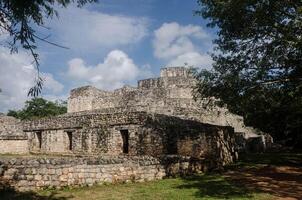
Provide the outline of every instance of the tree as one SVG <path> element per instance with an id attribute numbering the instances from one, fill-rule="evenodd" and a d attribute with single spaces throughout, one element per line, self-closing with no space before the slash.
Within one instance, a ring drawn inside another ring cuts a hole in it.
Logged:
<path id="1" fill-rule="evenodd" d="M 25 106 L 23 109 L 15 111 L 16 110 L 9 110 L 7 114 L 8 116 L 12 116 L 22 120 L 31 119 L 54 116 L 66 113 L 67 111 L 67 106 L 66 102 L 62 102 L 56 101 L 57 102 L 48 101 L 42 98 L 33 98 L 32 100 L 26 101 Z"/>
<path id="2" fill-rule="evenodd" d="M 36 96 L 40 93 L 42 88 L 43 82 L 39 74 L 39 57 L 37 52 L 36 39 L 59 47 L 66 48 L 48 40 L 49 36 L 45 37 L 42 37 L 37 34 L 35 27 L 40 28 L 48 28 L 44 26 L 44 22 L 46 18 L 53 18 L 54 16 L 58 17 L 58 13 L 55 7 L 66 7 L 72 3 L 76 3 L 80 7 L 87 3 L 95 2 L 98 0 L 0 0 L 0 34 L 7 34 L 7 33 L 11 36 L 11 40 L 8 43 L 10 49 L 12 53 L 17 51 L 20 46 L 28 51 L 32 54 L 33 58 L 37 71 L 36 81 L 36 85 L 29 90 L 29 95 Z"/>
<path id="3" fill-rule="evenodd" d="M 197 0 L 201 8 L 195 13 L 209 20 L 208 27 L 218 28 L 218 37 L 214 42 L 216 51 L 211 55 L 214 61 L 213 70 L 209 71 L 204 70 L 195 74 L 199 81 L 197 88 L 197 92 L 202 96 L 215 96 L 228 105 L 231 111 L 243 115 L 247 124 L 252 125 L 272 134 L 278 139 L 291 139 L 291 144 L 302 142 L 300 131 L 302 127 L 302 14 L 302 0 Z"/>

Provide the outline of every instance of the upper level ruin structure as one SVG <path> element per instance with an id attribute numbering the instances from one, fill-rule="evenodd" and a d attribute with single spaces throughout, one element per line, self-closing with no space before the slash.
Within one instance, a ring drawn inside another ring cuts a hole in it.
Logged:
<path id="1" fill-rule="evenodd" d="M 244 126 L 242 117 L 229 112 L 227 107 L 218 107 L 214 98 L 194 100 L 192 90 L 196 83 L 188 68 L 180 67 L 161 69 L 160 77 L 140 80 L 137 87 L 128 86 L 112 91 L 104 91 L 91 86 L 80 87 L 71 91 L 68 101 L 68 113 L 62 115 L 31 120 L 21 121 L 5 115 L 0 115 L 0 154 L 32 154 L 26 159 L 10 159 L 3 158 L 0 162 L 0 183 L 9 182 L 12 187 L 22 190 L 26 190 L 77 185 L 84 185 L 103 182 L 151 180 L 160 179 L 167 176 L 203 172 L 214 169 L 219 169 L 237 160 L 239 152 L 246 151 L 255 152 L 264 151 L 272 142 L 272 138 L 267 134 L 260 133 L 253 128 Z M 35 154 L 49 154 L 56 157 L 43 159 Z M 49 169 L 54 169 L 62 174 L 58 175 Z M 72 173 L 67 175 L 62 172 L 67 170 Z M 37 175 L 31 176 L 34 170 Z M 41 180 L 42 175 L 46 179 Z"/>
<path id="2" fill-rule="evenodd" d="M 137 87 L 126 86 L 112 91 L 104 91 L 91 86 L 80 87 L 72 90 L 68 99 L 68 113 L 58 116 L 26 121 L 20 121 L 4 115 L 0 117 L 0 151 L 4 153 L 28 153 L 32 152 L 49 153 L 117 154 L 124 153 L 123 148 L 126 144 L 128 153 L 134 155 L 152 155 L 160 149 L 156 156 L 164 154 L 197 155 L 208 156 L 213 152 L 217 153 L 225 151 L 215 145 L 222 146 L 223 140 L 228 141 L 232 154 L 236 151 L 245 151 L 250 144 L 257 149 L 263 149 L 273 141 L 270 136 L 245 125 L 242 117 L 229 112 L 226 106 L 222 107 L 216 105 L 217 100 L 213 98 L 199 99 L 194 98 L 193 91 L 196 81 L 188 68 L 182 67 L 161 68 L 160 77 L 147 79 L 138 81 Z M 199 150 L 195 149 L 200 146 Z"/>
<path id="3" fill-rule="evenodd" d="M 190 72 L 190 69 L 183 67 L 170 67 L 168 68 L 162 68 L 160 72 L 160 77 L 141 80 L 138 81 L 137 87 L 127 86 L 111 91 L 100 90 L 92 86 L 86 86 L 77 88 L 72 90 L 68 99 L 68 113 L 83 112 L 107 112 L 111 113 L 125 111 L 144 111 L 150 113 L 154 113 L 180 117 L 180 118 L 194 120 L 204 123 L 223 126 L 230 126 L 234 128 L 236 132 L 241 132 L 245 138 L 254 137 L 258 137 L 259 132 L 251 127 L 246 127 L 244 124 L 243 117 L 229 112 L 228 107 L 220 107 L 215 104 L 216 100 L 214 98 L 200 99 L 194 99 L 193 91 L 196 81 Z"/>

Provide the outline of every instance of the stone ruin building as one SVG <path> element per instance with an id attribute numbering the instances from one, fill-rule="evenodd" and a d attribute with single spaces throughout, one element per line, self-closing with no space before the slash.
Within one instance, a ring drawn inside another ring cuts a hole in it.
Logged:
<path id="1" fill-rule="evenodd" d="M 125 180 L 130 180 L 134 173 L 140 179 L 149 179 L 160 178 L 168 174 L 174 174 L 178 172 L 205 170 L 209 168 L 216 168 L 233 162 L 238 156 L 238 151 L 244 151 L 249 148 L 256 150 L 264 150 L 272 141 L 268 135 L 261 134 L 251 127 L 246 127 L 243 122 L 243 118 L 228 111 L 226 107 L 219 107 L 215 105 L 215 100 L 208 99 L 194 100 L 192 91 L 195 81 L 187 68 L 183 67 L 162 68 L 160 77 L 142 80 L 138 81 L 138 87 L 127 86 L 113 91 L 104 91 L 91 86 L 80 87 L 72 90 L 68 99 L 68 113 L 59 116 L 28 121 L 21 121 L 4 115 L 0 117 L 0 153 L 35 154 L 49 154 L 83 156 L 102 156 L 103 160 L 75 160 L 70 158 L 52 162 L 58 162 L 62 168 L 81 164 L 83 167 L 83 162 L 87 165 L 92 162 L 94 166 L 109 164 L 123 163 L 123 167 L 127 165 L 131 173 L 122 177 L 122 171 L 115 172 L 112 166 L 106 174 L 111 174 L 109 180 L 113 181 L 114 174 Z M 41 181 L 39 176 L 37 179 L 20 181 L 15 184 L 20 188 L 25 188 L 24 184 L 31 183 L 33 188 L 37 187 L 71 185 L 101 181 L 106 181 L 108 177 L 103 174 L 98 178 L 94 176 L 81 179 L 75 174 L 76 178 L 66 178 L 65 182 L 61 180 L 61 176 L 53 179 L 58 181 Z M 52 169 L 53 166 L 46 165 L 47 161 L 28 160 L 15 164 L 3 159 L 0 163 L 0 180 L 1 178 L 1 162 L 8 168 L 15 169 L 6 174 L 9 178 L 11 174 L 24 172 L 20 168 L 27 168 L 44 167 Z M 143 167 L 139 177 L 128 164 L 135 163 Z M 150 177 L 145 170 L 157 171 Z M 44 171 L 39 174 L 49 175 L 49 170 Z M 96 167 L 96 172 L 101 167 Z M 152 170 L 147 168 L 153 166 Z M 24 166 L 24 162 L 29 164 Z"/>

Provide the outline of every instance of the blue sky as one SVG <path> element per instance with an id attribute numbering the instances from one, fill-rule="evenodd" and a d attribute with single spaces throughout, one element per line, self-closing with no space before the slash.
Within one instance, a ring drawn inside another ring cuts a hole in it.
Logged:
<path id="1" fill-rule="evenodd" d="M 38 29 L 37 33 L 41 36 L 51 35 L 47 40 L 69 47 L 68 51 L 42 42 L 38 42 L 38 53 L 40 54 L 41 64 L 40 68 L 45 82 L 42 96 L 51 100 L 60 99 L 67 99 L 70 89 L 85 85 L 92 85 L 105 90 L 112 90 L 127 84 L 136 86 L 136 80 L 157 76 L 161 67 L 166 66 L 179 66 L 185 63 L 201 68 L 210 68 L 212 61 L 208 54 L 212 49 L 212 41 L 215 37 L 215 31 L 206 27 L 206 21 L 200 17 L 193 15 L 193 11 L 199 8 L 196 0 L 99 0 L 98 4 L 91 4 L 80 9 L 74 6 L 63 9 L 59 8 L 59 19 L 47 20 L 45 25 L 51 30 Z M 0 87 L 2 91 L 0 95 L 0 112 L 5 112 L 9 109 L 18 109 L 24 105 L 24 101 L 28 99 L 26 95 L 28 90 L 34 81 L 35 68 L 31 65 L 32 59 L 25 50 L 20 50 L 18 54 L 10 55 L 8 49 L 0 47 Z M 2 36 L 0 40 L 5 41 L 6 37 Z"/>

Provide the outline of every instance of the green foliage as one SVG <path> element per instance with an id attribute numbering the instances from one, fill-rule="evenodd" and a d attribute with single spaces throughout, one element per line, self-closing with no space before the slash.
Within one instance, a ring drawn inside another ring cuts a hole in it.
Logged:
<path id="1" fill-rule="evenodd" d="M 264 131 L 271 133 L 277 139 L 281 140 L 288 139 L 290 144 L 297 145 L 302 142 L 300 131 L 302 127 L 302 17 L 302 1 L 298 0 L 289 1 L 277 0 L 198 0 L 200 8 L 196 13 L 209 20 L 208 26 L 218 28 L 218 39 L 214 40 L 216 52 L 212 54 L 214 62 L 212 71 L 203 71 L 195 74 L 199 81 L 197 92 L 203 96 L 214 96 L 226 103 L 231 111 L 244 116 L 246 123 L 259 128 Z"/>
<path id="2" fill-rule="evenodd" d="M 45 117 L 54 116 L 66 113 L 67 111 L 67 103 L 63 101 L 64 102 L 57 102 L 59 101 L 54 102 L 48 101 L 42 98 L 33 98 L 32 100 L 26 101 L 25 106 L 23 109 L 17 111 L 13 110 L 9 110 L 7 114 L 8 116 L 12 116 L 22 120 L 29 119 L 35 119 Z"/>
<path id="3" fill-rule="evenodd" d="M 8 33 L 12 37 L 8 43 L 11 52 L 17 52 L 19 46 L 29 51 L 32 55 L 37 68 L 38 74 L 36 78 L 36 85 L 29 91 L 29 95 L 36 96 L 41 92 L 42 86 L 43 81 L 39 75 L 39 57 L 36 51 L 36 39 L 59 47 L 67 48 L 47 40 L 51 36 L 43 37 L 38 35 L 35 28 L 39 28 L 50 29 L 44 26 L 45 19 L 49 18 L 58 17 L 58 13 L 54 7 L 63 7 L 65 8 L 72 3 L 76 3 L 80 7 L 87 3 L 95 2 L 98 0 L 0 0 L 0 35 Z"/>

